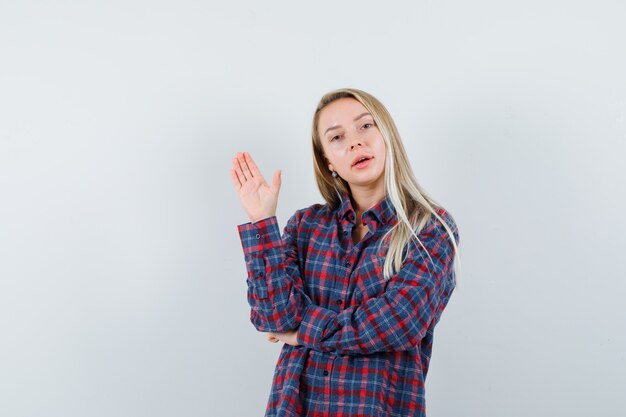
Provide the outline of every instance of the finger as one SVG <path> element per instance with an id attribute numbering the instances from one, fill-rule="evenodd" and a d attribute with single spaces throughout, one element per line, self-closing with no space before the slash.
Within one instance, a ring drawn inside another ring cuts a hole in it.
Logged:
<path id="1" fill-rule="evenodd" d="M 239 190 L 242 186 L 242 185 L 235 170 L 231 168 L 230 173 L 231 179 L 235 188 L 235 189 Z"/>
<path id="2" fill-rule="evenodd" d="M 243 186 L 247 179 L 244 174 L 241 165 L 240 165 L 238 157 L 233 158 L 233 168 L 235 171 L 241 184 Z"/>
<path id="3" fill-rule="evenodd" d="M 274 193 L 274 194 L 278 194 L 279 191 L 281 186 L 282 180 L 282 172 L 279 170 L 277 170 L 274 175 L 273 177 L 272 184 L 271 188 Z"/>
<path id="4" fill-rule="evenodd" d="M 244 157 L 248 167 L 249 168 L 251 173 L 254 177 L 258 177 L 262 178 L 260 171 L 255 163 L 249 153 L 245 152 L 244 153 Z"/>
<path id="5" fill-rule="evenodd" d="M 238 180 L 242 187 L 243 187 L 245 182 L 246 182 L 246 178 L 243 174 L 243 171 L 241 170 L 241 166 L 239 166 L 239 161 L 238 163 L 237 158 L 233 158 L 233 166 L 232 168 L 236 175 Z"/>
<path id="6" fill-rule="evenodd" d="M 246 178 L 244 176 L 240 166 L 239 167 L 239 162 L 237 162 L 237 158 L 233 158 L 233 164 L 232 169 L 237 177 L 237 179 L 243 188 L 243 183 L 245 182 Z"/>
<path id="7" fill-rule="evenodd" d="M 243 155 L 243 154 L 239 155 L 238 156 L 238 160 L 241 167 L 246 178 L 246 179 L 250 179 L 254 177 L 253 176 L 247 164 Z"/>

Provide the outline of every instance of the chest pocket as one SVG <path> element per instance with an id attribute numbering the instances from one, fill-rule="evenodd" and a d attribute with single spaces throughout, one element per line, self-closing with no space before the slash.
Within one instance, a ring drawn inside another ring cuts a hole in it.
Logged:
<path id="1" fill-rule="evenodd" d="M 386 290 L 388 282 L 384 278 L 383 271 L 384 261 L 384 257 L 376 254 L 370 254 L 362 262 L 357 272 L 354 294 L 354 300 L 356 304 L 361 304 L 369 299 L 381 296 Z"/>

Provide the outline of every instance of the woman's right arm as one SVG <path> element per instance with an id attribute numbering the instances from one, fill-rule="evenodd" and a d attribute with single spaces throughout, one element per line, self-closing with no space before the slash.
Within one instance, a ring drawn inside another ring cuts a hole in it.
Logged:
<path id="1" fill-rule="evenodd" d="M 312 303 L 304 288 L 297 250 L 297 227 L 299 223 L 300 211 L 290 218 L 281 238 L 277 221 L 275 216 L 252 223 L 243 224 L 238 227 L 247 267 L 248 302 L 251 308 L 250 319 L 257 330 L 265 332 L 286 332 L 298 328 L 307 307 Z"/>
<path id="2" fill-rule="evenodd" d="M 284 232 L 284 238 L 280 237 L 280 232 L 275 214 L 280 186 L 280 171 L 276 171 L 271 187 L 267 183 L 248 153 L 238 153 L 234 159 L 230 177 L 240 200 L 250 219 L 250 223 L 238 226 L 248 272 L 248 301 L 251 308 L 251 321 L 258 331 L 273 332 L 283 332 L 295 329 L 299 326 L 304 310 L 311 302 L 304 290 L 298 258 L 296 241 L 299 218 L 298 212 L 289 220 Z"/>

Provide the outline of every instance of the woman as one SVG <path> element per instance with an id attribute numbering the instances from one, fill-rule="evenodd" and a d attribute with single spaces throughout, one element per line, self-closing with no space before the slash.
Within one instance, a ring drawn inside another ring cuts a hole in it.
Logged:
<path id="1" fill-rule="evenodd" d="M 288 221 L 281 238 L 275 214 L 281 181 L 280 171 L 276 171 L 271 185 L 266 182 L 248 153 L 238 153 L 234 159 L 230 177 L 251 223 L 238 226 L 248 271 L 247 284 L 252 323 L 273 342 L 284 342 L 275 371 L 265 416 L 425 416 L 424 384 L 430 359 L 434 328 L 455 286 L 454 260 L 458 251 L 458 233 L 453 218 L 422 191 L 415 178 L 393 120 L 383 105 L 373 96 L 357 89 L 342 89 L 328 93 L 321 99 L 313 119 L 312 140 L 316 181 L 326 204 L 316 204 L 296 212 Z"/>

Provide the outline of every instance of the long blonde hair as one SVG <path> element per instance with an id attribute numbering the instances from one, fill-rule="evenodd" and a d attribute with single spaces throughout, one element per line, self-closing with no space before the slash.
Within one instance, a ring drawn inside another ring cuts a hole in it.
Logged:
<path id="1" fill-rule="evenodd" d="M 384 179 L 385 193 L 389 197 L 399 221 L 387 232 L 381 241 L 389 240 L 389 245 L 384 264 L 384 276 L 387 280 L 400 269 L 404 261 L 404 249 L 414 237 L 423 248 L 425 246 L 417 236 L 433 215 L 439 220 L 447 232 L 455 252 L 455 262 L 460 262 L 458 247 L 452 230 L 435 210 L 442 207 L 428 196 L 418 183 L 412 171 L 407 155 L 392 117 L 380 101 L 364 91 L 346 88 L 332 91 L 322 97 L 316 109 L 313 119 L 312 138 L 315 178 L 322 196 L 332 208 L 337 208 L 341 203 L 341 193 L 351 195 L 348 183 L 340 177 L 334 178 L 329 171 L 318 130 L 319 117 L 322 110 L 331 103 L 342 98 L 352 98 L 360 102 L 370 113 L 385 142 L 386 148 L 386 155 Z"/>

